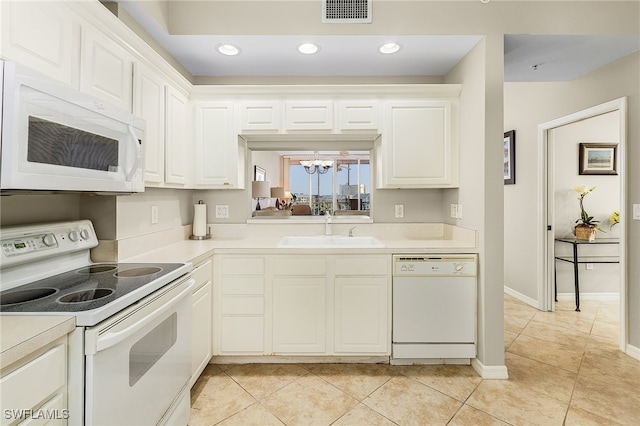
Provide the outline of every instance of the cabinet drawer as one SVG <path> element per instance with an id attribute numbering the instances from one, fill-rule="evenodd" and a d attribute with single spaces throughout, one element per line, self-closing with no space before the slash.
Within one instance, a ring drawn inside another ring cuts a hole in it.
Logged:
<path id="1" fill-rule="evenodd" d="M 211 281 L 212 277 L 212 264 L 211 260 L 207 260 L 207 261 L 201 264 L 192 271 L 192 276 L 196 283 L 195 288 L 199 287 L 206 282 Z"/>
<path id="2" fill-rule="evenodd" d="M 279 276 L 317 276 L 326 274 L 326 262 L 323 256 L 293 256 L 289 257 L 275 257 L 273 261 L 274 269 L 274 275 Z"/>
<path id="3" fill-rule="evenodd" d="M 264 298 L 260 296 L 254 297 L 240 297 L 226 296 L 222 298 L 222 306 L 221 310 L 223 315 L 264 315 Z"/>
<path id="4" fill-rule="evenodd" d="M 261 276 L 235 276 L 233 277 L 224 277 L 222 283 L 222 294 L 227 295 L 260 295 L 264 294 L 264 278 Z"/>
<path id="5" fill-rule="evenodd" d="M 0 379 L 0 389 L 2 396 L 2 405 L 7 408 L 22 409 L 32 409 L 66 385 L 66 344 L 61 344 L 52 348 L 40 356 Z"/>
<path id="6" fill-rule="evenodd" d="M 367 276 L 376 275 L 387 275 L 389 272 L 390 256 L 343 256 L 335 259 L 335 273 L 339 276 L 348 276 L 363 275 Z"/>
<path id="7" fill-rule="evenodd" d="M 264 258 L 237 257 L 231 258 L 222 258 L 222 275 L 264 275 Z"/>

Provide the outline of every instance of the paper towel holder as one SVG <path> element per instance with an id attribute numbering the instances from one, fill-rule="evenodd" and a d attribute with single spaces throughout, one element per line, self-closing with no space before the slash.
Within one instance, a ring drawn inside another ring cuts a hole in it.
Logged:
<path id="1" fill-rule="evenodd" d="M 202 236 L 197 236 L 192 234 L 189 238 L 192 240 L 203 240 L 210 239 L 212 234 L 208 233 Z M 199 200 L 198 204 L 204 204 L 203 200 Z M 194 218 L 195 220 L 195 217 Z"/>

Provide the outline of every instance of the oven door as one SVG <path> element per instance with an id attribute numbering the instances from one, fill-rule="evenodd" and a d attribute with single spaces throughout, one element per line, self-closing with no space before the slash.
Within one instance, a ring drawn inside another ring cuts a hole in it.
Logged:
<path id="1" fill-rule="evenodd" d="M 155 425 L 177 404 L 178 398 L 185 392 L 191 373 L 191 295 L 194 281 L 189 277 L 168 285 L 111 318 L 85 331 L 86 370 L 85 375 L 85 425 Z M 187 410 L 185 419 L 180 419 L 179 423 L 187 424 L 189 414 Z"/>

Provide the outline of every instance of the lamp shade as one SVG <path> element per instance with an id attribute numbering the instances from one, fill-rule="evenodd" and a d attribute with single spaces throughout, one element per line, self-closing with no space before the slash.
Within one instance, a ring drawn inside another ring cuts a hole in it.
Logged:
<path id="1" fill-rule="evenodd" d="M 285 196 L 285 194 L 284 187 L 272 187 L 271 186 L 270 191 L 271 198 L 284 198 Z"/>
<path id="2" fill-rule="evenodd" d="M 252 181 L 252 198 L 270 198 L 270 185 L 268 181 Z"/>
<path id="3" fill-rule="evenodd" d="M 292 197 L 292 193 L 289 191 L 285 191 L 285 193 L 284 198 L 287 199 L 291 199 Z"/>

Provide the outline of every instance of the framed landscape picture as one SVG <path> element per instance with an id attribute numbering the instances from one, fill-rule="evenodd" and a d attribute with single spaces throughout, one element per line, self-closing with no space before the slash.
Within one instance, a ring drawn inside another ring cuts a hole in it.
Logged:
<path id="1" fill-rule="evenodd" d="M 515 129 L 504 133 L 504 184 L 515 184 Z"/>
<path id="2" fill-rule="evenodd" d="M 617 175 L 617 148 L 618 144 L 614 143 L 579 143 L 579 175 Z"/>

